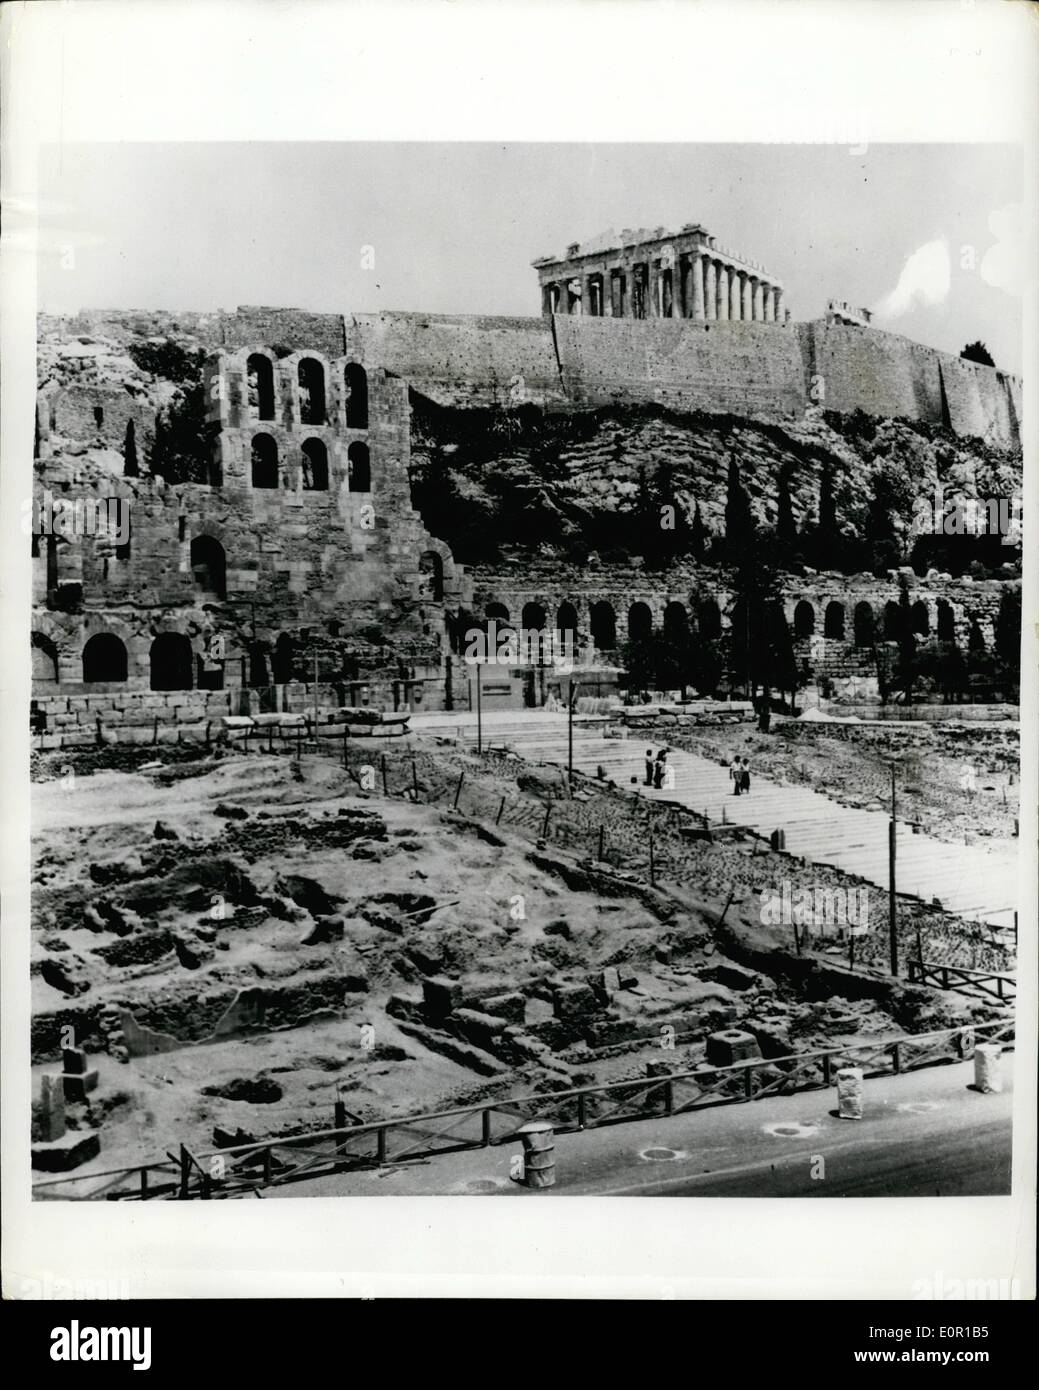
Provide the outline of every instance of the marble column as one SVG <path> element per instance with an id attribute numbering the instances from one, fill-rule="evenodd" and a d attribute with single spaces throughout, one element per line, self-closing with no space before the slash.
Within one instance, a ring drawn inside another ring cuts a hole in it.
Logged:
<path id="1" fill-rule="evenodd" d="M 730 279 L 728 266 L 724 264 L 719 264 L 718 269 L 717 300 L 717 318 L 721 321 L 727 321 L 729 317 L 729 287 Z"/>
<path id="2" fill-rule="evenodd" d="M 692 316 L 694 320 L 702 322 L 705 316 L 703 277 L 704 273 L 704 258 L 697 253 L 690 257 L 692 292 Z"/>
<path id="3" fill-rule="evenodd" d="M 741 316 L 744 321 L 753 321 L 753 278 L 748 272 L 741 272 L 742 303 L 741 310 Z"/>
<path id="4" fill-rule="evenodd" d="M 780 287 L 776 286 L 773 289 L 773 295 L 775 318 L 776 322 L 780 323 L 784 322 L 784 316 L 782 306 L 782 296 L 783 292 Z"/>
<path id="5" fill-rule="evenodd" d="M 774 311 L 772 287 L 770 284 L 766 284 L 764 289 L 763 298 L 763 302 L 764 318 L 766 322 L 774 322 Z"/>
<path id="6" fill-rule="evenodd" d="M 715 261 L 707 259 L 705 269 L 705 303 L 706 317 L 708 321 L 715 321 L 717 314 L 717 267 Z"/>
<path id="7" fill-rule="evenodd" d="M 733 267 L 730 271 L 730 312 L 729 316 L 732 321 L 739 321 L 741 317 L 741 294 L 740 279 L 741 273 Z"/>
<path id="8" fill-rule="evenodd" d="M 594 315 L 594 309 L 592 279 L 592 275 L 584 275 L 582 279 L 583 294 L 582 292 L 583 313 L 589 315 Z"/>
<path id="9" fill-rule="evenodd" d="M 764 284 L 761 280 L 757 280 L 755 284 L 753 306 L 753 314 L 754 320 L 760 322 L 764 321 Z"/>

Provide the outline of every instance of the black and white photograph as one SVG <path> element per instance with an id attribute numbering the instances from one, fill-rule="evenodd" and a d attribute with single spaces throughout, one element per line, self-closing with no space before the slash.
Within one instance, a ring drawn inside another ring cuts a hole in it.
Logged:
<path id="1" fill-rule="evenodd" d="M 41 139 L 34 151 L 34 206 L 14 206 L 18 273 L 32 281 L 35 373 L 20 403 L 32 449 L 4 500 L 26 604 L 4 628 L 4 660 L 30 665 L 28 700 L 6 711 L 26 741 L 27 865 L 22 975 L 4 982 L 18 998 L 31 1124 L 19 1142 L 32 1202 L 55 1230 L 93 1203 L 111 1220 L 175 1201 L 185 1231 L 207 1200 L 307 1220 L 308 1199 L 349 1219 L 373 1198 L 450 1198 L 443 1220 L 583 1220 L 581 1198 L 678 1198 L 661 1220 L 696 1223 L 723 1199 L 767 1231 L 776 1199 L 822 1228 L 850 1197 L 861 1222 L 893 1221 L 891 1200 L 1011 1197 L 1019 1085 L 1018 954 L 1034 951 L 1035 765 L 1021 760 L 1022 705 L 1035 688 L 1025 491 L 1030 189 L 1023 111 L 1018 139 L 880 138 L 853 113 L 803 138 L 606 138 L 458 136 L 240 136 Z M 1019 1299 L 1030 1272 L 944 1269 L 924 1249 L 891 1297 Z M 566 49 L 545 33 L 546 77 L 567 81 Z"/>

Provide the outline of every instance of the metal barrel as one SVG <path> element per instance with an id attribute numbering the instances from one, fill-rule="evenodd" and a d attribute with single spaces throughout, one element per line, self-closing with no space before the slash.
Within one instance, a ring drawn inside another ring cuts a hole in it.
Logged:
<path id="1" fill-rule="evenodd" d="M 554 1143 L 554 1129 L 551 1123 L 544 1121 L 532 1121 L 520 1128 L 517 1132 L 522 1141 L 524 1150 L 524 1184 L 533 1189 L 543 1189 L 553 1187 L 556 1181 Z"/>

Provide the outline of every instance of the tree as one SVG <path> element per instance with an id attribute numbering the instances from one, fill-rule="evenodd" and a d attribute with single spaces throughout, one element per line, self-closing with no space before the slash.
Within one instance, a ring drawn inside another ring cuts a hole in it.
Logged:
<path id="1" fill-rule="evenodd" d="M 753 539 L 755 527 L 748 496 L 741 483 L 739 468 L 735 452 L 731 452 L 729 461 L 725 515 L 725 531 L 726 549 L 731 557 L 737 558 Z"/>
<path id="2" fill-rule="evenodd" d="M 874 476 L 873 488 L 863 529 L 863 539 L 866 549 L 870 568 L 874 574 L 883 575 L 889 570 L 899 566 L 903 558 L 892 514 L 908 501 L 901 495 L 905 488 L 885 470 L 878 470 Z"/>
<path id="3" fill-rule="evenodd" d="M 179 388 L 167 406 L 158 412 L 149 462 L 152 473 L 163 477 L 170 483 L 192 482 L 205 483 L 210 481 L 212 437 L 219 426 L 207 424 L 205 391 L 201 381 Z"/>
<path id="4" fill-rule="evenodd" d="M 790 489 L 791 465 L 785 464 L 781 470 L 778 481 L 776 536 L 782 558 L 787 563 L 792 563 L 797 550 L 798 534 L 792 508 Z"/>
<path id="5" fill-rule="evenodd" d="M 128 419 L 126 428 L 123 451 L 124 467 L 124 476 L 135 477 L 139 476 L 139 469 L 135 431 L 135 424 L 133 419 Z"/>
<path id="6" fill-rule="evenodd" d="M 993 367 L 995 363 L 983 342 L 978 340 L 966 345 L 959 355 L 961 359 Z"/>
<path id="7" fill-rule="evenodd" d="M 655 479 L 655 507 L 657 531 L 655 543 L 646 555 L 647 563 L 655 567 L 664 568 L 689 554 L 691 546 L 689 527 L 684 510 L 677 497 L 671 464 L 665 460 L 658 467 Z"/>
<path id="8" fill-rule="evenodd" d="M 703 521 L 699 502 L 697 501 L 695 508 L 691 531 L 690 552 L 695 560 L 701 561 L 706 557 L 707 543 L 706 531 Z"/>
<path id="9" fill-rule="evenodd" d="M 815 528 L 812 550 L 815 565 L 822 570 L 836 568 L 841 546 L 841 535 L 838 527 L 833 472 L 829 465 L 824 465 L 821 472 L 818 499 L 818 516 Z"/>

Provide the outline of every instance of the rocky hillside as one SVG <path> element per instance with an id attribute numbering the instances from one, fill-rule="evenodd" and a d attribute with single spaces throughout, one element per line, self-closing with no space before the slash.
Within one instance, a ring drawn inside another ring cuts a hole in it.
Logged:
<path id="1" fill-rule="evenodd" d="M 755 519 L 762 526 L 775 526 L 782 479 L 788 489 L 794 523 L 802 538 L 817 524 L 824 474 L 829 476 L 838 526 L 851 539 L 869 532 L 871 506 L 879 488 L 889 503 L 891 524 L 908 561 L 915 539 L 910 533 L 915 498 L 932 498 L 939 484 L 951 497 L 1009 496 L 1021 490 L 1021 456 L 1015 451 L 960 437 L 941 426 L 815 411 L 786 426 L 730 416 L 675 414 L 653 406 L 552 414 L 445 409 L 413 395 L 412 481 L 414 498 L 430 528 L 450 543 L 461 561 L 492 563 L 529 551 L 583 561 L 592 550 L 608 563 L 638 552 L 643 511 L 648 510 L 659 541 L 658 505 L 674 502 L 688 553 L 695 554 L 695 509 L 699 507 L 707 551 L 724 535 L 729 463 L 734 458 Z M 997 544 L 993 558 L 1001 564 L 1014 556 Z"/>

